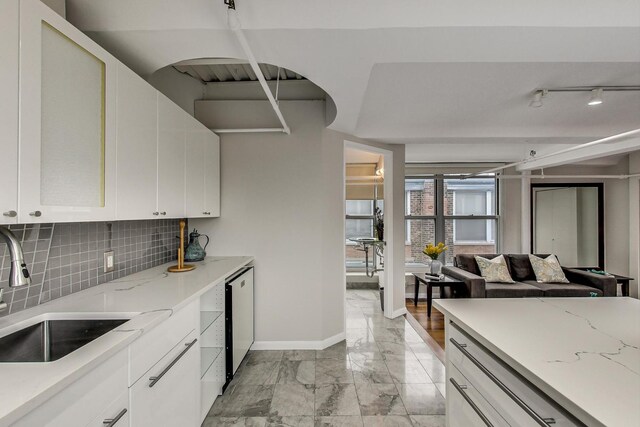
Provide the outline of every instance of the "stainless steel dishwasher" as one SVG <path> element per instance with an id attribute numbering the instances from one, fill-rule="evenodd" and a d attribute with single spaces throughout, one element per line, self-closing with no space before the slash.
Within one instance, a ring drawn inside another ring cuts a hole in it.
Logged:
<path id="1" fill-rule="evenodd" d="M 254 341 L 254 272 L 253 267 L 245 267 L 226 280 L 225 289 L 225 328 L 226 342 L 225 346 L 226 358 L 226 382 L 223 389 L 230 383 L 240 364 L 246 355 Z"/>

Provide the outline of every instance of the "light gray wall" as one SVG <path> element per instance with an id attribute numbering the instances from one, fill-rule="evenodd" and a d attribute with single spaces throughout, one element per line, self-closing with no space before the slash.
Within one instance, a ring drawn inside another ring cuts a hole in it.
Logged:
<path id="1" fill-rule="evenodd" d="M 521 246 L 522 246 L 521 235 L 521 181 L 518 179 L 506 179 L 499 181 L 500 214 L 501 218 L 500 223 L 500 233 L 499 237 L 500 243 L 500 251 L 504 253 L 522 253 Z M 508 169 L 504 171 L 504 175 L 511 175 L 516 174 L 515 169 Z"/>
<path id="2" fill-rule="evenodd" d="M 191 115 L 194 116 L 194 101 L 203 98 L 205 89 L 205 85 L 193 78 L 176 70 L 172 67 L 168 66 L 157 71 L 150 76 L 147 81 L 158 90 Z"/>
<path id="3" fill-rule="evenodd" d="M 587 265 L 598 265 L 593 261 L 598 259 L 597 246 L 597 223 L 598 225 L 597 211 L 598 203 L 597 190 L 592 187 L 584 187 L 582 188 L 577 188 L 577 214 L 578 218 L 577 222 L 578 254 L 578 265 L 584 266 Z"/>
<path id="4" fill-rule="evenodd" d="M 640 285 L 640 254 L 640 178 L 636 177 L 629 180 L 628 188 L 629 192 L 628 196 L 629 204 L 629 240 L 630 244 L 629 257 L 629 276 L 637 279 L 630 284 L 630 295 L 634 297 L 638 298 L 640 294 L 639 283 Z M 640 174 L 640 152 L 634 152 L 629 157 L 629 174 Z"/>
<path id="5" fill-rule="evenodd" d="M 403 195 L 404 147 L 370 143 L 325 128 L 325 101 L 280 101 L 280 107 L 293 132 L 289 135 L 278 133 L 252 134 L 221 134 L 221 218 L 190 220 L 190 225 L 211 237 L 208 255 L 253 255 L 256 259 L 255 319 L 257 348 L 290 348 L 312 346 L 333 339 L 342 339 L 345 330 L 344 303 L 345 282 L 344 247 L 344 141 L 348 140 L 394 150 L 394 176 Z M 243 127 L 254 127 L 263 113 L 261 102 L 243 101 Z M 400 203 L 394 224 L 403 237 L 403 204 Z M 399 287 L 399 296 L 393 306 L 404 307 L 404 290 Z M 404 279 L 403 272 L 398 269 L 397 275 Z M 206 117 L 199 117 L 204 123 L 210 120 Z"/>
<path id="6" fill-rule="evenodd" d="M 191 224 L 212 238 L 209 255 L 253 255 L 256 259 L 255 319 L 256 341 L 275 345 L 279 342 L 311 342 L 323 340 L 344 332 L 344 262 L 340 248 L 344 245 L 342 199 L 343 148 L 341 138 L 327 137 L 324 122 L 325 101 L 282 101 L 280 106 L 292 130 L 291 135 L 277 134 L 221 134 L 221 218 L 211 220 L 191 220 Z M 260 108 L 253 108 L 248 100 L 244 108 L 244 127 L 252 127 L 255 120 L 259 120 Z"/>

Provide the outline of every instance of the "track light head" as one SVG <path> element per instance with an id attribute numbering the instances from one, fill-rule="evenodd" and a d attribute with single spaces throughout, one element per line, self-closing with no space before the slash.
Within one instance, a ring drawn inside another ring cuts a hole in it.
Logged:
<path id="1" fill-rule="evenodd" d="M 543 97 L 546 97 L 548 91 L 544 90 L 536 90 L 534 94 L 532 99 L 529 104 L 529 106 L 534 108 L 538 108 L 543 106 L 543 100 L 542 102 Z"/>
<path id="2" fill-rule="evenodd" d="M 588 103 L 589 106 L 594 106 L 601 105 L 603 102 L 602 96 L 603 94 L 603 89 L 601 88 L 596 88 L 591 91 L 591 97 Z"/>

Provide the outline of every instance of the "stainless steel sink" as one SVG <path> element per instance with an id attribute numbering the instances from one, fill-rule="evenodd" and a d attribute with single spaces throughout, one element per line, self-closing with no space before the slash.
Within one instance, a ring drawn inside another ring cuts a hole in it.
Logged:
<path id="1" fill-rule="evenodd" d="M 53 319 L 40 322 L 0 338 L 0 363 L 13 362 L 48 362 L 57 360 L 80 348 L 129 320 L 130 319 Z"/>

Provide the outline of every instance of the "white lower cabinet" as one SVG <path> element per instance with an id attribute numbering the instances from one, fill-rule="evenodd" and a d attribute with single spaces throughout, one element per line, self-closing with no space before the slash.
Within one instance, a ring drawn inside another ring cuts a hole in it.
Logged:
<path id="1" fill-rule="evenodd" d="M 134 341 L 126 348 L 94 368 L 12 425 L 18 427 L 67 427 L 71 426 L 112 427 L 146 427 L 155 426 L 198 427 L 219 395 L 225 382 L 225 308 L 224 281 L 219 281 L 197 299 L 178 310 L 173 311 L 172 315 Z M 253 278 L 252 271 L 239 277 L 239 289 L 253 294 Z M 253 312 L 252 306 L 248 311 Z"/>
<path id="2" fill-rule="evenodd" d="M 200 406 L 200 355 L 197 343 L 197 332 L 194 330 L 155 365 L 139 380 L 130 388 L 131 416 L 130 414 L 131 426 L 199 426 Z"/>
<path id="3" fill-rule="evenodd" d="M 127 351 L 124 350 L 100 365 L 92 371 L 67 387 L 63 390 L 14 424 L 17 427 L 32 427 L 37 426 L 60 427 L 97 425 L 103 427 L 108 424 L 100 424 L 107 418 L 113 418 L 124 409 L 129 410 L 127 399 L 118 399 L 127 395 L 128 360 Z M 113 425 L 119 427 L 129 425 L 127 418 Z"/>
<path id="4" fill-rule="evenodd" d="M 99 415 L 92 420 L 86 427 L 123 427 L 130 426 L 129 392 L 125 390 Z"/>
<path id="5" fill-rule="evenodd" d="M 447 412 L 447 427 L 498 426 L 527 427 L 545 426 L 562 427 L 576 427 L 582 424 L 536 387 L 511 369 L 501 360 L 452 322 L 446 322 L 446 328 Z"/>

